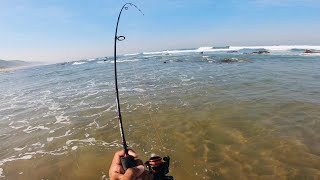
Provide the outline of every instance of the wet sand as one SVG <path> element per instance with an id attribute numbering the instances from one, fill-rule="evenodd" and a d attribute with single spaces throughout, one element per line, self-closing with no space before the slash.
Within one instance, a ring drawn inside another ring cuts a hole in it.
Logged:
<path id="1" fill-rule="evenodd" d="M 253 112 L 250 103 L 243 102 L 238 104 L 230 105 L 216 105 L 209 103 L 193 108 L 160 107 L 158 111 L 152 113 L 144 108 L 140 108 L 130 113 L 125 113 L 124 118 L 127 131 L 127 138 L 130 146 L 139 152 L 142 159 L 146 160 L 151 153 L 156 153 L 163 156 L 168 155 L 172 157 L 171 172 L 177 179 L 232 179 L 236 177 L 243 179 L 260 178 L 264 179 L 311 178 L 320 176 L 320 156 L 319 145 L 310 143 L 319 142 L 320 136 L 312 129 L 320 127 L 319 121 L 314 121 L 310 124 L 297 124 L 292 127 L 284 127 L 271 125 L 277 123 L 285 123 L 289 110 L 276 111 L 278 105 L 266 107 L 256 106 Z M 74 141 L 68 144 L 64 138 L 54 140 L 51 145 L 45 148 L 47 152 L 58 147 L 65 146 L 69 149 L 68 153 L 61 155 L 46 154 L 39 152 L 29 160 L 23 160 L 6 163 L 4 167 L 4 172 L 9 179 L 38 179 L 42 178 L 55 179 L 100 179 L 108 174 L 108 167 L 114 152 L 120 148 L 118 131 L 117 127 L 106 127 L 94 131 L 86 130 L 96 141 Z M 286 107 L 307 109 L 315 118 L 319 117 L 320 107 L 312 104 L 288 103 Z M 82 132 L 78 131 L 66 139 L 75 139 L 84 140 L 89 138 L 84 137 Z M 114 142 L 114 139 L 118 139 L 117 143 L 108 147 L 102 145 L 99 141 L 108 142 Z M 290 121 L 300 120 L 297 116 L 291 115 Z M 276 112 L 272 115 L 267 112 L 272 109 Z M 304 137 L 313 132 L 309 140 Z M 68 129 L 61 129 L 62 135 Z M 302 129 L 311 129 L 308 133 Z M 103 116 L 100 123 L 97 119 L 98 124 L 102 123 Z"/>

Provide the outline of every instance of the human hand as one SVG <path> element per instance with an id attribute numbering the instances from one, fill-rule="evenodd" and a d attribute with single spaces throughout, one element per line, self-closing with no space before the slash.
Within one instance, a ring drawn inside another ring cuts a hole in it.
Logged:
<path id="1" fill-rule="evenodd" d="M 132 168 L 128 168 L 125 172 L 124 170 L 121 163 L 121 157 L 123 157 L 125 155 L 124 150 L 120 150 L 115 153 L 114 157 L 109 170 L 109 174 L 110 180 L 124 180 L 149 179 L 153 179 L 149 172 L 145 170 L 143 164 L 141 160 L 137 160 L 137 162 L 138 166 Z M 136 153 L 132 150 L 129 150 L 129 155 L 134 156 L 132 157 L 136 158 L 138 157 Z"/>

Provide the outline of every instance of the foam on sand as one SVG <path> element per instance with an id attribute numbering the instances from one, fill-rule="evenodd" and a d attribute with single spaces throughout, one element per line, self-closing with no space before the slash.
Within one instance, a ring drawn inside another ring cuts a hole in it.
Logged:
<path id="1" fill-rule="evenodd" d="M 56 122 L 53 124 L 70 124 L 69 119 L 69 118 L 70 117 L 61 115 L 59 116 L 54 117 L 56 118 Z"/>
<path id="2" fill-rule="evenodd" d="M 21 148 L 12 148 L 16 151 L 20 151 L 26 148 L 28 146 L 25 146 Z"/>
<path id="3" fill-rule="evenodd" d="M 72 130 L 70 130 L 66 131 L 66 133 L 64 135 L 55 137 L 48 137 L 47 140 L 49 142 L 54 141 L 52 140 L 62 138 L 68 136 L 72 134 L 71 131 Z"/>
<path id="4" fill-rule="evenodd" d="M 31 133 L 32 132 L 40 129 L 41 130 L 49 130 L 49 128 L 42 125 L 37 125 L 39 126 L 31 127 L 33 126 L 28 126 L 27 129 L 22 130 L 27 133 Z"/>
<path id="5" fill-rule="evenodd" d="M 27 125 L 14 126 L 14 123 L 29 123 L 25 121 L 16 121 L 18 122 L 11 121 L 9 125 L 9 127 L 13 128 L 14 129 L 20 129 L 26 126 Z"/>
<path id="6" fill-rule="evenodd" d="M 1 174 L 3 174 L 3 170 L 4 169 L 0 168 L 0 177 L 6 177 Z"/>
<path id="7" fill-rule="evenodd" d="M 80 139 L 68 140 L 66 143 L 66 145 L 70 145 L 74 142 L 75 142 L 90 143 L 88 144 L 93 145 L 97 142 L 96 141 L 95 138 L 87 138 L 89 139 L 85 139 L 79 140 Z"/>
<path id="8" fill-rule="evenodd" d="M 8 158 L 4 159 L 0 161 L 0 166 L 1 166 L 6 163 L 9 162 L 17 160 L 28 160 L 32 158 L 32 155 L 25 155 L 21 157 L 12 156 Z"/>
<path id="9" fill-rule="evenodd" d="M 144 92 L 147 91 L 141 88 L 134 88 L 133 91 L 140 92 Z"/>

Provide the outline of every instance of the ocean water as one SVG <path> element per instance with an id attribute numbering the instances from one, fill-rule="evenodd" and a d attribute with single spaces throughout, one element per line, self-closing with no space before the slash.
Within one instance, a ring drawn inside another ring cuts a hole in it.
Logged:
<path id="1" fill-rule="evenodd" d="M 118 76 L 123 119 L 128 145 L 139 153 L 141 160 L 146 161 L 152 153 L 171 156 L 171 174 L 177 179 L 313 179 L 320 179 L 320 53 L 304 54 L 305 49 L 320 50 L 319 46 L 259 46 L 257 47 L 230 47 L 226 49 L 215 49 L 211 47 L 204 47 L 196 49 L 150 52 L 120 56 L 118 60 Z M 115 100 L 113 62 L 112 57 L 48 65 L 0 73 L 0 179 L 107 179 L 109 166 L 115 151 L 121 149 L 121 141 L 119 132 Z M 258 50 L 268 50 L 271 54 L 249 54 Z"/>

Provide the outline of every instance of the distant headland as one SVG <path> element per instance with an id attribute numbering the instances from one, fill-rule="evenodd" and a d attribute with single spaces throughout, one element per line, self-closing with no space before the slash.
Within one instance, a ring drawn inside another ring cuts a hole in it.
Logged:
<path id="1" fill-rule="evenodd" d="M 39 64 L 40 63 L 33 62 L 29 62 L 18 60 L 1 60 L 0 58 L 0 72 L 3 71 L 9 71 L 18 69 L 23 68 L 34 66 Z"/>

